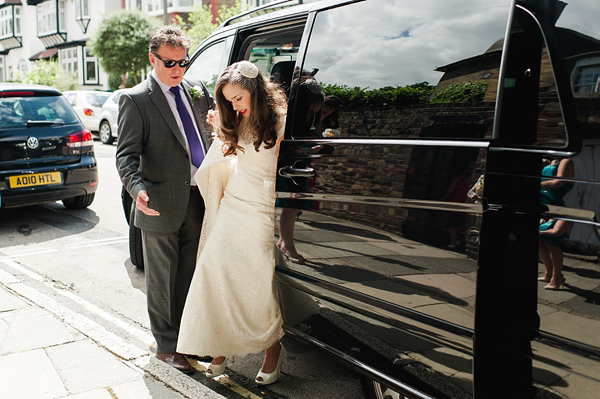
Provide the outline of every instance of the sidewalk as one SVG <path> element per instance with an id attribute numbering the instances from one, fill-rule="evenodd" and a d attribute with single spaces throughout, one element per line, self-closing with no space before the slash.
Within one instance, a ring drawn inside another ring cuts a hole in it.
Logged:
<path id="1" fill-rule="evenodd" d="M 23 284 L 18 280 L 0 269 L 0 396 L 4 399 L 143 399 L 224 398 L 193 379 L 158 360 L 154 355 L 125 341 L 88 318 L 63 306 L 52 298 Z"/>

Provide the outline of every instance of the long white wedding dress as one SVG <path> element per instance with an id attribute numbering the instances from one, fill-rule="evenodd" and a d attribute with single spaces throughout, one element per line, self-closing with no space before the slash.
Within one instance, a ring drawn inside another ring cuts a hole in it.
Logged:
<path id="1" fill-rule="evenodd" d="M 274 213 L 276 169 L 279 144 L 284 132 L 282 121 L 276 146 L 266 150 L 263 143 L 257 153 L 252 142 L 240 138 L 239 143 L 245 151 L 237 150 L 237 156 L 224 157 L 222 153 L 222 142 L 216 137 L 195 177 L 206 205 L 196 268 L 182 317 L 177 349 L 179 353 L 203 356 L 241 356 L 251 353 L 257 353 L 273 345 L 283 336 L 282 319 L 277 297 L 274 276 L 275 263 L 274 254 Z"/>

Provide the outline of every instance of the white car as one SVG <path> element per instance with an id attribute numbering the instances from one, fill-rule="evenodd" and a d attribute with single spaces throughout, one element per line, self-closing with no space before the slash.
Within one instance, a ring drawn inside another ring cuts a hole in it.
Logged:
<path id="1" fill-rule="evenodd" d="M 67 99 L 86 128 L 87 129 L 93 132 L 98 132 L 99 130 L 100 117 L 102 106 L 109 97 L 111 93 L 107 92 L 87 90 L 76 90 L 74 91 L 64 91 L 63 94 Z"/>
<path id="2" fill-rule="evenodd" d="M 115 91 L 111 94 L 103 105 L 101 111 L 98 129 L 99 130 L 100 140 L 105 144 L 112 144 L 117 136 L 118 101 L 120 96 L 126 89 L 120 89 Z"/>

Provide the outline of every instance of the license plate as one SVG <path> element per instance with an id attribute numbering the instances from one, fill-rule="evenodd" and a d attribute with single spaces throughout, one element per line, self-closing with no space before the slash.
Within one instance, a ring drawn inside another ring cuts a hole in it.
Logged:
<path id="1" fill-rule="evenodd" d="M 61 172 L 54 171 L 56 172 L 37 173 L 33 174 L 28 174 L 16 176 L 9 176 L 9 182 L 11 189 L 18 188 L 37 186 L 55 185 L 62 184 L 62 176 Z"/>

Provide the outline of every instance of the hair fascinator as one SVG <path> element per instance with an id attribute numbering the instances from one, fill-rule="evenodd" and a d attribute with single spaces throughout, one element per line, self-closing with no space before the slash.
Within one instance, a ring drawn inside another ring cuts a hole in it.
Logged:
<path id="1" fill-rule="evenodd" d="M 303 84 L 308 90 L 314 94 L 319 94 L 325 97 L 322 87 L 315 79 L 311 78 L 304 80 Z"/>
<path id="2" fill-rule="evenodd" d="M 240 61 L 238 70 L 244 77 L 252 79 L 257 77 L 259 72 L 259 71 L 256 65 L 249 61 Z"/>

